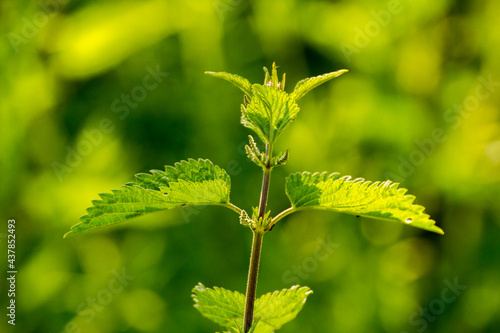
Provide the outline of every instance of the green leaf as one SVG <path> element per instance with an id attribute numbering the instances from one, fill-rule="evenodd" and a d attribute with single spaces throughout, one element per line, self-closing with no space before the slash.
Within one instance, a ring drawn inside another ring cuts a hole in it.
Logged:
<path id="1" fill-rule="evenodd" d="M 294 100 L 298 100 L 310 91 L 320 85 L 347 72 L 349 70 L 343 69 L 337 71 L 309 78 L 304 79 L 298 82 L 295 87 L 293 93 L 292 91 L 291 96 Z"/>
<path id="2" fill-rule="evenodd" d="M 257 333 L 258 331 L 257 332 L 257 327 L 260 321 L 260 318 L 255 318 L 257 319 L 254 319 L 252 324 L 248 332 L 249 333 Z"/>
<path id="3" fill-rule="evenodd" d="M 93 206 L 87 209 L 88 214 L 81 217 L 80 222 L 72 227 L 65 237 L 76 233 L 114 224 L 138 216 L 166 209 L 170 209 L 188 205 L 229 205 L 230 179 L 226 171 L 215 165 L 210 161 L 201 159 L 197 160 L 190 159 L 186 161 L 180 161 L 173 166 L 166 166 L 165 171 L 153 170 L 149 174 L 141 173 L 136 175 L 136 181 L 123 185 L 121 189 L 99 194 L 101 200 L 92 200 Z"/>
<path id="4" fill-rule="evenodd" d="M 254 333 L 271 333 L 280 328 L 286 323 L 294 319 L 302 308 L 308 296 L 312 291 L 307 287 L 294 286 L 291 288 L 266 294 L 257 299 L 255 303 L 254 320 Z M 233 332 L 242 332 L 243 315 L 245 302 L 245 296 L 238 292 L 230 291 L 219 287 L 207 288 L 200 282 L 193 290 L 193 299 L 195 302 L 195 308 L 199 310 L 201 314 L 216 323 Z"/>
<path id="5" fill-rule="evenodd" d="M 286 164 L 289 158 L 289 151 L 287 148 L 285 151 L 273 157 L 271 164 L 272 167 L 280 166 Z"/>
<path id="6" fill-rule="evenodd" d="M 264 168 L 266 167 L 266 163 L 267 157 L 265 153 L 260 151 L 252 136 L 250 134 L 249 137 L 249 145 L 245 145 L 245 150 L 248 158 L 257 165 L 262 167 Z"/>
<path id="7" fill-rule="evenodd" d="M 207 288 L 200 282 L 192 291 L 193 292 L 192 297 L 195 303 L 194 307 L 205 317 L 233 332 L 242 332 L 243 314 L 245 303 L 245 296 L 239 292 L 227 290 L 219 287 Z"/>
<path id="8" fill-rule="evenodd" d="M 266 85 L 254 84 L 252 87 L 252 96 L 250 102 L 246 105 L 242 105 L 242 110 L 241 123 L 246 127 L 255 131 L 264 142 L 268 142 L 272 144 L 286 127 L 295 119 L 299 111 L 299 108 L 295 101 L 284 91 Z"/>
<path id="9" fill-rule="evenodd" d="M 265 77 L 264 84 L 252 84 L 246 79 L 240 76 L 223 72 L 205 72 L 206 74 L 227 80 L 235 85 L 245 93 L 244 102 L 241 106 L 241 123 L 246 127 L 255 131 L 264 143 L 269 143 L 272 145 L 285 128 L 295 119 L 299 111 L 296 101 L 302 97 L 308 92 L 319 85 L 348 71 L 346 70 L 341 70 L 323 75 L 305 79 L 298 82 L 293 93 L 288 94 L 284 91 L 286 75 L 284 73 L 281 83 L 278 78 L 277 67 L 273 62 L 271 73 L 264 66 Z M 252 155 L 252 160 L 255 160 Z"/>
<path id="10" fill-rule="evenodd" d="M 337 211 L 355 215 L 394 221 L 442 234 L 444 233 L 427 214 L 423 213 L 425 207 L 413 204 L 415 197 L 411 195 L 405 195 L 407 190 L 403 188 L 398 188 L 399 184 L 390 181 L 378 182 L 365 181 L 361 178 L 353 179 L 349 176 L 340 177 L 338 173 L 329 174 L 304 172 L 291 174 L 287 179 L 286 186 L 286 192 L 295 210 L 310 208 Z"/>
<path id="11" fill-rule="evenodd" d="M 267 293 L 256 300 L 254 317 L 259 320 L 255 332 L 258 333 L 270 333 L 281 328 L 285 324 L 294 319 L 301 310 L 307 299 L 307 297 L 313 292 L 307 287 L 300 287 L 296 285 L 289 289 L 285 289 L 271 293 Z"/>
<path id="12" fill-rule="evenodd" d="M 209 75 L 229 81 L 240 89 L 249 97 L 251 96 L 252 92 L 251 93 L 252 88 L 251 84 L 247 79 L 235 74 L 231 74 L 226 72 L 216 72 L 206 71 L 205 74 Z"/>

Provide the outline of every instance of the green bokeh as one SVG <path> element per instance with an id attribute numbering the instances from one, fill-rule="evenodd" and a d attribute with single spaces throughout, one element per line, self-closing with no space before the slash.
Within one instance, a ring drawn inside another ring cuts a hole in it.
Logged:
<path id="1" fill-rule="evenodd" d="M 2 309 L 1 332 L 98 332 L 212 332 L 220 329 L 194 311 L 189 291 L 199 282 L 244 292 L 252 233 L 240 226 L 236 214 L 214 207 L 159 213 L 96 232 L 61 238 L 101 193 L 132 180 L 132 175 L 189 158 L 208 158 L 232 174 L 232 202 L 249 211 L 258 201 L 261 172 L 246 159 L 242 147 L 249 132 L 239 124 L 242 93 L 227 83 L 202 74 L 205 70 L 226 71 L 247 77 L 253 82 L 263 82 L 262 68 L 276 61 L 280 72 L 287 72 L 287 91 L 300 79 L 347 67 L 350 72 L 320 87 L 301 100 L 299 117 L 278 140 L 276 151 L 290 148 L 289 164 L 273 173 L 269 208 L 275 213 L 287 207 L 283 177 L 295 171 L 333 171 L 374 180 L 390 179 L 401 182 L 446 232 L 444 237 L 401 225 L 324 212 L 301 212 L 284 219 L 265 237 L 258 294 L 300 283 L 314 290 L 301 314 L 279 332 L 498 332 L 500 328 L 500 186 L 500 31 L 498 27 L 499 1 L 405 0 L 376 1 L 224 0 L 71 1 L 65 0 L 33 1 L 3 0 L 0 4 L 0 207 L 2 252 L 6 253 L 7 219 L 17 219 L 17 319 L 15 328 L 5 322 L 7 279 L 0 279 Z M 327 257 L 314 257 L 324 242 L 336 244 Z M 456 283 L 468 287 L 455 296 L 448 285 Z M 0 262 L 2 277 L 7 270 L 6 254 Z"/>

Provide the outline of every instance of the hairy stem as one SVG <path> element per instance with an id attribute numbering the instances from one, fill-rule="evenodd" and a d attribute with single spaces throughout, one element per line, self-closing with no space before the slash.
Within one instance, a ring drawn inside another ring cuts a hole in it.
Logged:
<path id="1" fill-rule="evenodd" d="M 259 266 L 261 251 L 263 237 L 264 233 L 260 231 L 254 231 L 253 234 L 252 249 L 251 254 L 249 271 L 247 284 L 246 295 L 244 318 L 244 332 L 248 332 L 251 327 L 253 322 L 254 308 Z"/>
<path id="2" fill-rule="evenodd" d="M 262 243 L 263 236 L 265 231 L 259 230 L 253 230 L 253 237 L 249 271 L 248 276 L 247 284 L 245 305 L 243 325 L 244 325 L 244 332 L 248 332 L 252 326 L 254 313 L 254 307 L 257 284 L 258 274 Z M 263 172 L 263 178 L 259 206 L 258 217 L 259 219 L 264 217 L 266 209 L 268 197 L 271 172 L 271 164 L 272 148 L 267 142 L 266 149 L 267 162 Z"/>
<path id="3" fill-rule="evenodd" d="M 280 220 L 286 216 L 292 213 L 297 211 L 299 209 L 293 208 L 295 207 L 291 207 L 281 212 L 273 218 L 269 228 L 270 229 Z"/>
<path id="4" fill-rule="evenodd" d="M 268 197 L 269 188 L 271 171 L 270 169 L 265 169 L 264 171 L 263 178 L 259 208 L 258 216 L 259 218 L 263 218 L 265 214 Z"/>
<path id="5" fill-rule="evenodd" d="M 239 215 L 241 214 L 242 210 L 242 209 L 231 203 L 227 203 L 226 205 L 225 203 L 225 207 L 226 207 L 232 210 L 238 214 Z"/>

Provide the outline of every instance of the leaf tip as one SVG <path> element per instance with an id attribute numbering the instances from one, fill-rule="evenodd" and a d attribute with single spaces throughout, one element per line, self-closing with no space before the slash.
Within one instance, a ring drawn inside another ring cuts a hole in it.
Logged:
<path id="1" fill-rule="evenodd" d="M 435 226 L 436 229 L 435 232 L 441 235 L 444 235 L 445 234 L 444 230 L 439 227 Z"/>

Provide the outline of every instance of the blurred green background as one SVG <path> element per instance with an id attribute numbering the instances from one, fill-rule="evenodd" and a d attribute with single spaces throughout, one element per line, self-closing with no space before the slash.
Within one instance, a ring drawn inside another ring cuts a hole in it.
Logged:
<path id="1" fill-rule="evenodd" d="M 205 70 L 233 72 L 260 83 L 263 79 L 262 67 L 277 62 L 280 73 L 287 72 L 287 91 L 300 79 L 348 67 L 350 72 L 320 87 L 300 101 L 301 114 L 280 139 L 275 150 L 291 149 L 288 165 L 273 172 L 269 207 L 275 214 L 289 205 L 283 189 L 285 175 L 298 171 L 334 171 L 374 180 L 399 180 L 447 233 L 441 236 L 402 225 L 324 212 L 300 212 L 282 221 L 264 239 L 258 295 L 299 283 L 315 290 L 300 315 L 280 332 L 498 332 L 500 328 L 500 171 L 500 32 L 498 25 L 499 1 L 405 0 L 382 1 L 218 0 L 179 1 L 161 0 L 134 1 L 2 0 L 0 7 L 0 205 L 2 251 L 6 251 L 7 219 L 17 220 L 17 326 L 7 325 L 5 313 L 0 323 L 1 332 L 213 332 L 220 329 L 192 309 L 191 290 L 198 282 L 244 292 L 252 233 L 240 226 L 234 212 L 215 207 L 158 213 L 100 231 L 62 238 L 98 195 L 133 179 L 133 174 L 163 167 L 189 157 L 209 158 L 232 175 L 232 202 L 247 210 L 258 203 L 261 172 L 245 158 L 242 148 L 249 131 L 239 125 L 241 92 L 228 83 L 202 74 Z M 314 252 L 325 242 L 335 243 L 333 252 L 318 259 Z M 7 306 L 5 277 L 0 280 L 2 308 Z M 0 262 L 2 277 L 6 271 L 6 253 Z"/>

